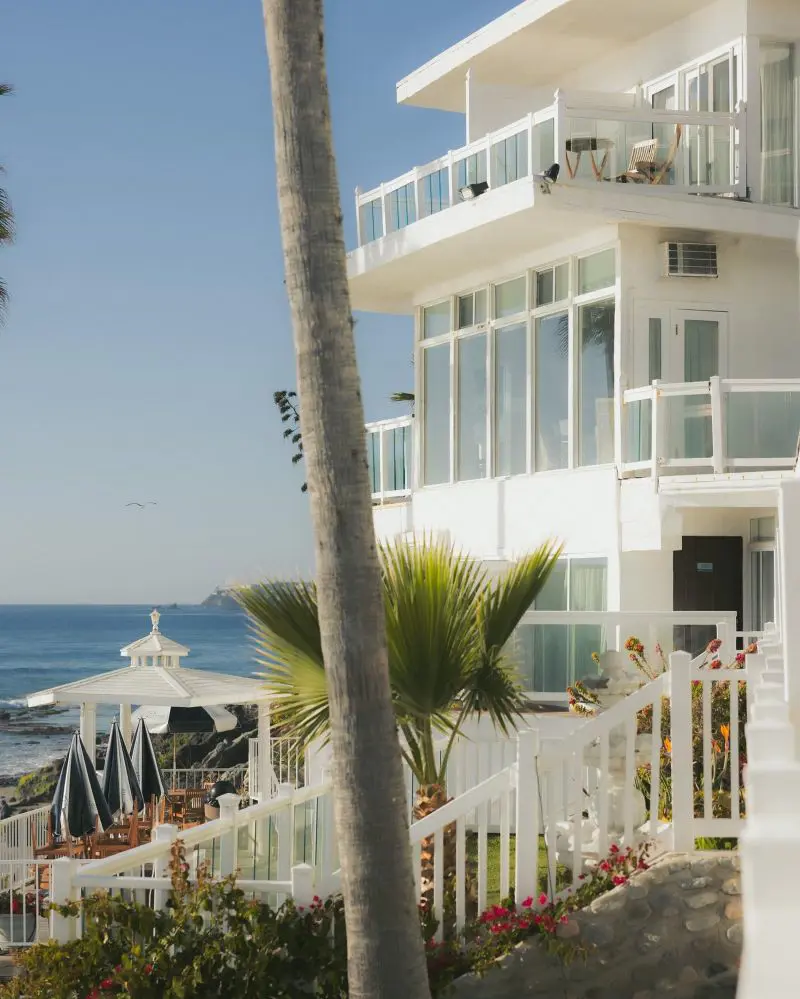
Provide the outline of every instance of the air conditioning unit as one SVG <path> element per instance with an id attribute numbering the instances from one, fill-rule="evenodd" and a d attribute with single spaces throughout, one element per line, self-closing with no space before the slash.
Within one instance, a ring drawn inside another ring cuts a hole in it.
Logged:
<path id="1" fill-rule="evenodd" d="M 664 244 L 666 261 L 666 277 L 718 278 L 718 256 L 716 243 L 686 243 L 670 242 Z"/>

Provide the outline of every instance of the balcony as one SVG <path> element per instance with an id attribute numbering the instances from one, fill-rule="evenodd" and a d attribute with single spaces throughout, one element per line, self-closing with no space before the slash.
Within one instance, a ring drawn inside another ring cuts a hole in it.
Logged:
<path id="1" fill-rule="evenodd" d="M 656 381 L 648 386 L 625 391 L 623 398 L 624 453 L 621 471 L 623 476 L 648 476 L 657 481 L 660 477 L 704 473 L 777 471 L 795 468 L 800 427 L 800 379 L 772 380 L 712 378 L 705 382 L 667 384 Z"/>
<path id="2" fill-rule="evenodd" d="M 436 160 L 366 192 L 356 191 L 358 246 L 364 246 L 438 214 L 456 209 L 461 201 L 460 190 L 472 184 L 488 184 L 488 193 L 526 178 L 535 179 L 557 161 L 560 167 L 558 185 L 592 188 L 617 183 L 640 193 L 676 193 L 746 198 L 745 139 L 746 114 L 742 106 L 734 113 L 654 110 L 648 106 L 636 106 L 634 95 L 557 92 L 553 104 Z"/>
<path id="3" fill-rule="evenodd" d="M 407 499 L 411 494 L 412 444 L 412 415 L 366 424 L 368 465 L 372 489 L 373 503 L 379 505 L 394 503 Z"/>

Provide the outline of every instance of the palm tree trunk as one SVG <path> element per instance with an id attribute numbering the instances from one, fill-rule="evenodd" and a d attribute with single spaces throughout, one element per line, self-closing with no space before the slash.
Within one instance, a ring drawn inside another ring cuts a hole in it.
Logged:
<path id="1" fill-rule="evenodd" d="M 366 456 L 364 418 L 356 360 L 337 178 L 334 160 L 324 53 L 322 0 L 263 0 L 272 87 L 278 190 L 287 287 L 293 321 L 309 495 L 315 538 L 320 630 L 329 689 L 337 832 L 347 927 L 349 992 L 351 999 L 426 999 L 430 996 L 413 879 L 401 758 L 390 692 L 382 587 L 374 533 Z"/>

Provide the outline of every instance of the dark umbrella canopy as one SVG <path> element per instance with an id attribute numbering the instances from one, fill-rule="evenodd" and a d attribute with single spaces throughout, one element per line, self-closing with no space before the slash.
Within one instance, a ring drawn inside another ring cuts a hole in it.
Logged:
<path id="1" fill-rule="evenodd" d="M 98 822 L 104 830 L 113 825 L 113 818 L 94 769 L 79 735 L 74 734 L 57 785 L 51 808 L 51 814 L 53 834 L 58 838 L 79 837 L 92 834 L 96 830 Z"/>
<path id="2" fill-rule="evenodd" d="M 145 721 L 149 732 L 157 735 L 174 734 L 193 734 L 231 731 L 238 726 L 238 719 L 233 713 L 219 706 L 196 707 L 148 706 L 139 708 L 134 714 L 135 719 Z"/>
<path id="3" fill-rule="evenodd" d="M 103 775 L 102 789 L 113 816 L 128 815 L 144 810 L 145 800 L 130 755 L 124 743 L 118 724 L 114 720 L 110 730 Z"/>
<path id="4" fill-rule="evenodd" d="M 144 800 L 148 802 L 154 797 L 159 800 L 166 795 L 166 787 L 163 780 L 149 732 L 142 718 L 140 718 L 133 738 L 131 754 L 133 767 Z"/>

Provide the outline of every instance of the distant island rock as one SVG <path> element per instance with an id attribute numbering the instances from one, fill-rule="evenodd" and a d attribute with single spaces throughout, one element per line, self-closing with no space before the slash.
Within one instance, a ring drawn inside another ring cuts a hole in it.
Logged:
<path id="1" fill-rule="evenodd" d="M 215 591 L 203 600 L 201 606 L 208 607 L 214 607 L 235 610 L 241 610 L 240 606 L 233 595 L 234 591 L 232 588 L 226 588 L 218 587 Z"/>

